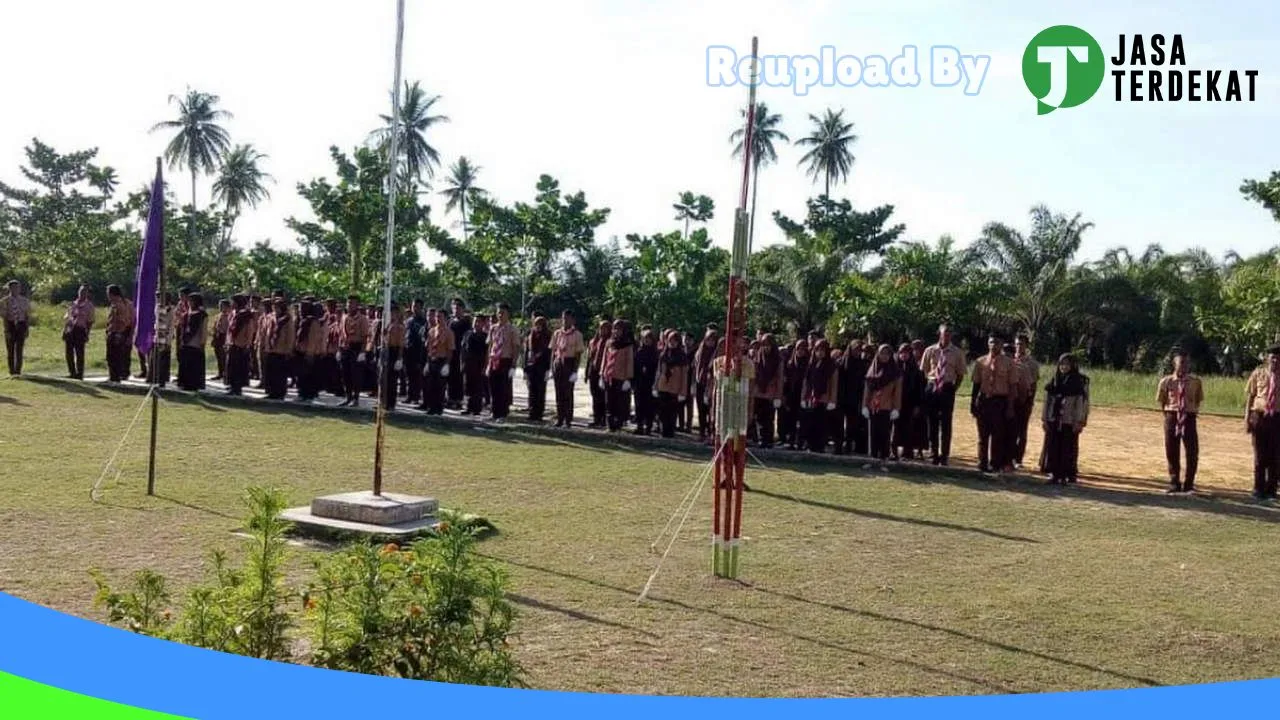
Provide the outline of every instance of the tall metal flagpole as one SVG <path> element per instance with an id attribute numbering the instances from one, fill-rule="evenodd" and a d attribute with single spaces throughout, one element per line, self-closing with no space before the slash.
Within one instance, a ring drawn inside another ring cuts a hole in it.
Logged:
<path id="1" fill-rule="evenodd" d="M 756 89 L 759 73 L 757 50 L 759 40 L 753 36 L 751 46 L 751 72 L 746 130 L 743 143 L 743 172 L 739 204 L 736 210 L 726 313 L 724 368 L 722 376 L 717 378 L 715 424 L 717 454 L 713 514 L 713 572 L 715 576 L 735 579 L 738 575 L 738 547 L 740 542 L 742 504 L 745 487 L 746 436 L 749 392 L 748 381 L 743 374 L 742 340 L 745 327 L 747 261 L 750 253 L 747 205 L 751 180 L 752 154 L 756 117 Z"/>
<path id="2" fill-rule="evenodd" d="M 166 294 L 165 271 L 165 263 L 163 251 L 163 242 L 160 243 L 161 252 L 158 259 L 157 296 L 151 300 L 155 303 L 153 340 L 149 356 L 151 411 L 150 441 L 149 450 L 147 496 L 155 496 L 155 478 L 158 425 L 158 389 L 157 384 L 159 371 L 157 365 L 159 354 L 157 342 L 161 320 L 160 311 Z M 156 157 L 156 178 L 162 177 L 162 158 Z M 153 231 L 148 226 L 148 235 Z M 153 221 L 149 214 L 148 223 Z M 153 198 L 152 204 L 158 201 Z M 163 197 L 158 202 L 163 203 Z"/>
<path id="3" fill-rule="evenodd" d="M 400 95 L 404 28 L 405 0 L 397 0 L 397 17 L 392 102 L 392 131 L 389 145 L 388 180 L 388 206 L 384 284 L 383 317 L 381 325 L 382 337 L 379 361 L 379 398 L 376 415 L 376 434 L 373 494 L 378 497 L 382 495 L 382 463 L 384 448 L 386 406 L 387 400 L 384 396 L 390 385 L 388 378 L 390 371 L 389 362 L 388 331 L 391 321 L 391 312 L 394 253 L 395 209 L 397 199 L 400 129 Z"/>

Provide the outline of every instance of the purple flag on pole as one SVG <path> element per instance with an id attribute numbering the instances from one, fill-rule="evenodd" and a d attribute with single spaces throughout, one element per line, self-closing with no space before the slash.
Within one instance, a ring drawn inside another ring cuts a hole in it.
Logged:
<path id="1" fill-rule="evenodd" d="M 157 307 L 156 294 L 163 265 L 164 239 L 164 190 L 161 166 L 157 160 L 157 171 L 150 195 L 150 207 L 136 279 L 135 307 L 136 311 L 135 348 L 144 355 L 149 354 L 155 339 L 155 327 Z"/>

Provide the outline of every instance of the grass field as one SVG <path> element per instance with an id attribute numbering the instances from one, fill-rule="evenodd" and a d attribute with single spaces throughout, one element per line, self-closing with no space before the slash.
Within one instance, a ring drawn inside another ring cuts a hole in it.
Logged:
<path id="1" fill-rule="evenodd" d="M 1101 369 L 1089 369 L 1093 403 L 1102 407 L 1156 409 L 1155 396 L 1158 376 Z M 66 367 L 61 333 L 63 310 L 45 305 L 35 307 L 35 321 L 28 344 L 26 370 L 33 374 L 66 375 Z M 1235 416 L 1243 413 L 1245 379 L 1240 378 L 1212 376 L 1204 378 L 1206 395 L 1205 412 Z M 106 374 L 104 327 L 107 308 L 99 308 L 98 326 L 92 336 L 86 352 L 86 365 L 91 374 Z M 1042 385 L 1048 381 L 1052 368 L 1046 365 L 1042 370 Z M 206 358 L 211 371 L 216 367 L 210 351 Z M 138 364 L 135 356 L 134 372 L 138 371 Z"/>
<path id="2" fill-rule="evenodd" d="M 500 433 L 415 424 L 393 426 L 388 435 L 387 488 L 439 497 L 445 506 L 486 516 L 501 531 L 479 547 L 510 570 L 522 618 L 516 644 L 534 687 L 634 693 L 808 696 L 1000 693 L 1179 684 L 1274 675 L 1280 665 L 1280 566 L 1265 561 L 1280 513 L 1226 499 L 1171 498 L 1148 491 L 1158 483 L 1113 477 L 1108 485 L 1050 489 L 1038 481 L 836 471 L 832 466 L 770 461 L 771 470 L 752 469 L 745 511 L 743 584 L 709 579 L 709 497 L 704 493 L 644 605 L 634 601 L 657 561 L 648 548 L 706 460 L 700 452 L 635 452 L 595 437 L 570 440 L 509 429 Z M 363 418 L 175 399 L 164 403 L 157 498 L 145 496 L 145 432 L 135 432 L 96 505 L 88 494 L 141 398 L 81 385 L 0 379 L 0 505 L 0 590 L 96 620 L 87 568 L 99 565 L 115 579 L 147 566 L 189 583 L 211 547 L 236 548 L 242 491 L 250 485 L 278 485 L 299 505 L 318 494 L 361 487 L 369 481 L 373 429 Z M 1114 434 L 1135 425 L 1129 411 L 1100 414 L 1084 451 L 1095 458 Z M 972 445 L 967 423 L 959 423 L 958 448 Z M 1147 452 L 1140 443 L 1114 459 Z"/>

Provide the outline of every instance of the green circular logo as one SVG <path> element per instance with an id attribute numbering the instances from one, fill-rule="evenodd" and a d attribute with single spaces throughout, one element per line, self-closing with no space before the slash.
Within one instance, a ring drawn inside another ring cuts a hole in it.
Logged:
<path id="1" fill-rule="evenodd" d="M 1032 39 L 1025 50 L 1022 62 L 1022 73 L 1027 88 L 1037 99 L 1038 114 L 1043 115 L 1056 109 L 1075 107 L 1089 100 L 1100 88 L 1106 72 L 1106 59 L 1098 42 L 1087 32 L 1074 26 L 1060 25 L 1044 29 Z"/>

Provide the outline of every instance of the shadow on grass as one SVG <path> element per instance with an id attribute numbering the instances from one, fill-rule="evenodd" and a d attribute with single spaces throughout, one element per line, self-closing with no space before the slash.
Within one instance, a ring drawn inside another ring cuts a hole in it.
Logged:
<path id="1" fill-rule="evenodd" d="M 1019 690 L 999 680 L 990 680 L 963 674 L 910 659 L 859 649 L 814 636 L 798 633 L 761 622 L 711 608 L 693 605 L 677 600 L 660 598 L 650 594 L 647 598 L 656 603 L 686 611 L 699 613 L 758 629 L 775 633 L 799 641 L 852 656 L 863 657 L 901 665 L 924 672 L 971 684 L 997 693 L 1011 693 Z M 639 595 L 637 591 L 612 585 L 569 573 L 488 555 L 481 555 L 492 560 L 525 569 L 543 573 L 625 595 L 632 599 Z"/>
<path id="2" fill-rule="evenodd" d="M 55 387 L 73 394 L 84 395 L 96 398 L 106 398 L 107 395 L 92 385 L 82 381 L 44 376 L 23 376 L 25 380 L 37 384 Z"/>
<path id="3" fill-rule="evenodd" d="M 28 404 L 17 399 L 11 397 L 0 395 L 0 405 L 13 405 L 21 407 L 29 407 Z"/>
<path id="4" fill-rule="evenodd" d="M 566 616 L 570 618 L 592 624 L 630 631 L 646 637 L 657 639 L 659 636 L 651 632 L 626 624 L 608 620 L 583 612 L 558 606 L 525 596 L 508 593 L 507 597 L 511 602 L 524 607 L 546 611 Z"/>
<path id="5" fill-rule="evenodd" d="M 757 488 L 752 491 L 753 495 L 760 496 L 853 515 L 869 519 L 909 524 L 933 528 L 978 534 L 997 539 L 1023 543 L 1040 544 L 1038 540 L 1021 536 L 1004 534 L 982 528 L 919 518 L 911 518 L 855 508 L 806 498 L 763 490 Z"/>

